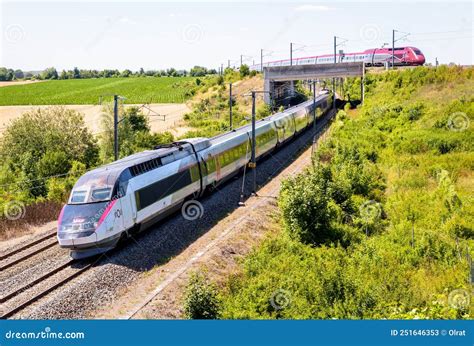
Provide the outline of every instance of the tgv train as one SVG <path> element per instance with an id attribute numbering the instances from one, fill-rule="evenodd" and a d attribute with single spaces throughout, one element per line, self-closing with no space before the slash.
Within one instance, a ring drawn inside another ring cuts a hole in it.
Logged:
<path id="1" fill-rule="evenodd" d="M 71 249 L 72 258 L 83 258 L 113 249 L 122 237 L 143 229 L 180 208 L 186 200 L 200 197 L 207 188 L 214 187 L 240 171 L 251 159 L 251 125 L 247 125 L 230 132 L 211 138 L 191 138 L 132 155 L 90 171 L 85 174 L 77 181 L 72 190 L 67 204 L 63 207 L 58 220 L 57 238 L 61 247 Z M 310 100 L 256 122 L 256 158 L 261 157 L 300 133 L 314 122 L 313 111 L 318 117 L 331 107 L 333 95 L 324 94 L 317 97 L 314 103 Z"/>
<path id="2" fill-rule="evenodd" d="M 360 62 L 364 62 L 366 66 L 382 66 L 387 62 L 391 65 L 392 59 L 392 54 L 394 57 L 394 64 L 398 66 L 414 66 L 423 65 L 425 62 L 425 58 L 423 54 L 418 48 L 412 47 L 395 47 L 393 55 L 392 48 L 378 48 L 368 49 L 363 52 L 355 53 L 348 53 L 336 54 L 336 63 Z M 334 63 L 334 54 L 299 58 L 293 59 L 293 65 L 324 64 Z M 284 66 L 290 66 L 291 64 L 289 59 L 283 60 L 263 63 L 263 67 Z M 260 64 L 250 66 L 250 69 L 259 71 L 262 68 Z"/>

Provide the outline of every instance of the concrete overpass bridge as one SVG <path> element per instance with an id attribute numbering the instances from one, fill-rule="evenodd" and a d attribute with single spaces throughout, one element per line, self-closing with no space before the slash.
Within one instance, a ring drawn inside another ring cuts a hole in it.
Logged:
<path id="1" fill-rule="evenodd" d="M 333 92 L 335 92 L 335 78 L 361 77 L 361 94 L 363 100 L 364 90 L 365 64 L 362 62 L 340 64 L 336 63 L 332 64 L 321 64 L 301 65 L 266 67 L 263 68 L 264 82 L 264 99 L 267 104 L 276 106 L 289 104 L 296 97 L 294 81 L 301 80 L 310 80 L 314 81 L 318 80 L 333 79 Z"/>

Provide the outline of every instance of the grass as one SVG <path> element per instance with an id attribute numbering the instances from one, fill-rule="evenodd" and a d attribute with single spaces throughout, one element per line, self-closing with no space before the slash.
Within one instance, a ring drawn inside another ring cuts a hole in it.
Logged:
<path id="1" fill-rule="evenodd" d="M 221 291 L 222 297 L 220 316 L 224 318 L 343 319 L 470 319 L 474 313 L 474 303 L 462 299 L 460 292 L 470 295 L 469 263 L 474 245 L 474 207 L 472 203 L 474 162 L 473 101 L 472 90 L 474 69 L 442 66 L 437 69 L 422 68 L 368 75 L 365 104 L 355 109 L 340 113 L 332 126 L 331 136 L 317 151 L 318 166 L 283 184 L 279 202 L 284 222 L 280 233 L 265 241 L 243 260 L 240 273 L 231 276 Z M 362 213 L 368 200 L 379 207 L 370 221 Z M 452 116 L 463 114 L 464 123 L 449 126 Z M 356 95 L 359 82 L 355 79 L 350 95 Z M 276 303 L 274 298 L 277 293 L 281 296 Z"/>
<path id="2" fill-rule="evenodd" d="M 142 78 L 112 78 L 65 80 L 54 80 L 31 84 L 9 86 L 0 88 L 0 105 L 55 105 L 78 104 L 98 104 L 100 96 L 109 97 L 115 93 L 125 97 L 128 104 L 152 103 L 181 103 L 192 97 L 196 85 L 194 77 L 182 77 L 178 78 L 170 77 L 144 77 Z"/>

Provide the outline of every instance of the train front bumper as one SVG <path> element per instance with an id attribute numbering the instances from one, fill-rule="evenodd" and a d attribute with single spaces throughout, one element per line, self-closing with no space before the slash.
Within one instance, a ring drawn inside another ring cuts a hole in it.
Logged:
<path id="1" fill-rule="evenodd" d="M 59 232 L 58 230 L 57 236 L 58 242 L 61 248 L 78 249 L 83 248 L 94 247 L 97 242 L 97 234 L 93 229 L 88 231 L 78 232 Z"/>

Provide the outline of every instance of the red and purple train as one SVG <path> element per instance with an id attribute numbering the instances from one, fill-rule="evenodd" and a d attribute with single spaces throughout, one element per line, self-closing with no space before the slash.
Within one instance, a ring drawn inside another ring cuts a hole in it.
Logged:
<path id="1" fill-rule="evenodd" d="M 354 53 L 348 53 L 336 54 L 336 59 L 337 63 L 359 62 L 364 62 L 366 66 L 384 66 L 386 63 L 391 64 L 393 55 L 394 64 L 397 66 L 417 66 L 425 64 L 425 58 L 422 52 L 417 47 L 395 47 L 395 49 L 389 48 L 378 48 L 368 49 L 362 52 Z M 334 63 L 334 54 L 328 54 L 324 55 L 298 58 L 293 59 L 292 64 L 294 65 L 298 65 Z M 281 60 L 268 62 L 263 63 L 263 67 L 284 66 L 290 66 L 290 59 L 285 60 Z M 261 70 L 261 64 L 256 64 L 249 67 L 252 70 Z"/>

